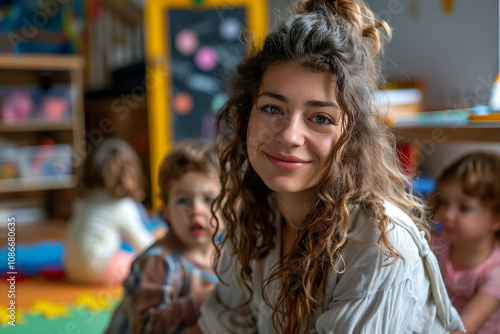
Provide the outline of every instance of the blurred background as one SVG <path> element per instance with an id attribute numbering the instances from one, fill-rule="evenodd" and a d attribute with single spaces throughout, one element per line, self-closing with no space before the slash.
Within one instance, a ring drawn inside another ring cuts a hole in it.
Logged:
<path id="1" fill-rule="evenodd" d="M 74 324 L 84 333 L 99 332 L 109 315 L 108 297 L 117 295 L 116 289 L 87 288 L 83 290 L 65 285 L 64 296 L 49 298 L 54 291 L 63 286 L 61 264 L 64 248 L 61 244 L 78 190 L 84 159 L 107 137 L 119 137 L 130 143 L 141 159 L 147 180 L 146 196 L 143 203 L 149 214 L 158 208 L 158 190 L 155 185 L 158 163 L 174 141 L 188 137 L 213 138 L 213 117 L 225 101 L 224 89 L 231 71 L 248 49 L 248 30 L 253 33 L 257 44 L 265 32 L 291 12 L 291 2 L 286 0 L 222 0 L 218 1 L 190 0 L 167 1 L 159 0 L 6 0 L 0 3 L 0 274 L 7 274 L 7 219 L 16 216 L 17 261 L 20 283 L 33 277 L 44 277 L 19 291 L 19 311 L 27 333 L 34 333 L 31 326 L 43 326 L 43 333 L 56 332 Z M 415 180 L 415 187 L 424 197 L 432 190 L 434 178 L 443 166 L 459 155 L 468 151 L 483 149 L 500 151 L 500 115 L 494 101 L 499 63 L 499 1 L 435 0 L 366 0 L 367 5 L 393 28 L 393 37 L 383 56 L 383 70 L 387 83 L 375 94 L 385 119 L 394 126 L 402 163 Z M 7 286 L 0 285 L 0 305 L 7 303 Z M 7 326 L 2 317 L 3 306 L 0 310 L 0 326 Z"/>

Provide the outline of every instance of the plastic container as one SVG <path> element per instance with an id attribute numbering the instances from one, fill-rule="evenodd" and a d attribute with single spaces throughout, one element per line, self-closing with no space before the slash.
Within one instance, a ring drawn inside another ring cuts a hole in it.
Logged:
<path id="1" fill-rule="evenodd" d="M 71 176 L 73 171 L 72 162 L 73 151 L 71 146 L 67 144 L 58 144 L 56 145 L 49 145 L 27 146 L 21 147 L 19 151 L 20 180 L 23 182 L 40 181 L 55 182 L 59 181 L 64 182 Z"/>

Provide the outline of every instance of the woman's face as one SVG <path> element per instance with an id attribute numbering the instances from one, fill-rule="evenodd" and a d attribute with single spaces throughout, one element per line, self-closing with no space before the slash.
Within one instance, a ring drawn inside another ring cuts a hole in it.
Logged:
<path id="1" fill-rule="evenodd" d="M 249 160 L 254 169 L 268 187 L 277 193 L 296 193 L 307 192 L 318 184 L 329 162 L 332 151 L 341 134 L 342 129 L 340 108 L 335 97 L 335 77 L 332 73 L 311 71 L 292 61 L 288 61 L 268 68 L 264 73 L 259 91 L 250 116 L 247 134 L 247 144 Z"/>

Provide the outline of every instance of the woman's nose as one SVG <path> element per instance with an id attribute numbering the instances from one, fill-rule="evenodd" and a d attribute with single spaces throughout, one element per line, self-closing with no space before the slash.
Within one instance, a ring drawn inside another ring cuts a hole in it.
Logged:
<path id="1" fill-rule="evenodd" d="M 276 136 L 276 141 L 277 141 L 288 146 L 303 146 L 305 139 L 305 125 L 300 115 L 293 115 L 289 118 L 283 121 L 283 123 L 278 129 Z"/>

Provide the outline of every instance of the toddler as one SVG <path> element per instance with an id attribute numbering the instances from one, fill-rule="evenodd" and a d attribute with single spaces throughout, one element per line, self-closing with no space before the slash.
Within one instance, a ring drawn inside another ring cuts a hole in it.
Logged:
<path id="1" fill-rule="evenodd" d="M 121 139 L 107 139 L 87 158 L 84 166 L 83 189 L 83 196 L 74 204 L 74 209 L 66 239 L 66 252 L 64 262 L 65 273 L 69 280 L 79 283 L 91 283 L 112 284 L 121 282 L 126 276 L 132 262 L 135 257 L 133 253 L 122 251 L 121 244 L 123 239 L 129 242 L 135 251 L 140 252 L 153 243 L 154 237 L 143 224 L 138 201 L 144 197 L 143 182 L 143 176 L 140 161 L 137 155 L 130 145 Z"/>
<path id="2" fill-rule="evenodd" d="M 472 153 L 464 156 L 445 169 L 437 183 L 436 194 L 433 198 L 435 216 L 442 226 L 443 233 L 434 238 L 434 251 L 438 259 L 449 296 L 460 314 L 467 333 L 491 334 L 500 332 L 500 175 L 500 156 L 488 153 Z"/>
<path id="3" fill-rule="evenodd" d="M 171 150 L 162 163 L 159 174 L 159 180 L 163 205 L 163 214 L 169 226 L 169 230 L 164 238 L 158 241 L 135 260 L 130 273 L 124 284 L 124 298 L 116 310 L 106 333 L 173 333 L 195 324 L 198 317 L 201 304 L 217 282 L 217 278 L 210 266 L 211 256 L 215 246 L 212 240 L 216 229 L 212 219 L 211 206 L 213 198 L 220 193 L 220 184 L 217 178 L 218 169 L 215 160 L 214 144 L 198 139 L 189 139 L 178 143 Z"/>

